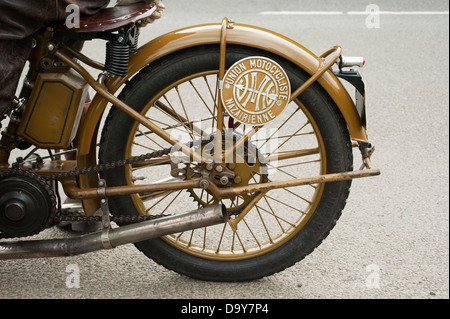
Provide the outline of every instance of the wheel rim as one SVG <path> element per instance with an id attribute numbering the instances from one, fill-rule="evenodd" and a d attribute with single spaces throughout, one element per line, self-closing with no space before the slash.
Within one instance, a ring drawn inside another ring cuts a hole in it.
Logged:
<path id="1" fill-rule="evenodd" d="M 233 231 L 228 223 L 163 237 L 163 241 L 188 254 L 205 259 L 231 261 L 242 260 L 266 254 L 286 243 L 301 230 L 314 213 L 322 195 L 325 183 L 289 188 L 283 188 L 269 192 L 256 204 L 239 224 L 237 231 Z M 252 137 L 252 141 L 268 160 L 269 181 L 307 177 L 326 173 L 326 160 L 324 143 L 316 123 L 306 108 L 298 99 L 288 105 L 283 113 L 269 129 Z M 141 112 L 159 125 L 184 142 L 197 139 L 200 133 L 206 135 L 214 131 L 215 121 L 214 117 L 217 98 L 217 70 L 195 74 L 180 80 L 165 89 L 145 106 Z M 197 198 L 187 191 L 176 191 L 168 193 L 130 195 L 139 215 L 155 214 L 180 213 L 200 207 L 200 203 L 204 205 L 220 203 L 209 194 L 201 190 L 196 190 Z M 170 175 L 171 168 L 167 157 L 155 160 L 148 165 L 136 167 L 126 166 L 125 177 L 127 184 L 161 182 Z M 129 135 L 125 152 L 126 158 L 166 147 L 167 143 L 135 122 Z M 239 205 L 239 198 L 232 200 L 221 201 L 229 208 Z M 243 134 L 251 128 L 241 126 L 235 130 Z M 256 173 L 249 183 L 261 182 Z M 164 110 L 154 105 L 158 101 L 164 105 Z M 140 180 L 142 175 L 146 180 Z"/>

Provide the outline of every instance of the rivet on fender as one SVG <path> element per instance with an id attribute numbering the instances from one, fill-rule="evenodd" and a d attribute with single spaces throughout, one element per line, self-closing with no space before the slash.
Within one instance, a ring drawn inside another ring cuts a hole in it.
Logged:
<path id="1" fill-rule="evenodd" d="M 286 73 L 279 64 L 272 60 L 264 57 L 256 56 L 251 56 L 238 61 L 229 68 L 224 77 L 222 85 L 221 96 L 223 105 L 228 114 L 236 120 L 244 124 L 256 126 L 264 125 L 272 121 L 280 115 L 290 100 L 290 83 Z"/>

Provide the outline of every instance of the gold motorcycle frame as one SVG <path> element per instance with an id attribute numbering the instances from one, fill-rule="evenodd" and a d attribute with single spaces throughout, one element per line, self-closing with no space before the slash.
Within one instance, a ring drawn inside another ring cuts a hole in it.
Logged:
<path id="1" fill-rule="evenodd" d="M 299 44 L 283 36 L 261 28 L 232 22 L 225 18 L 218 24 L 206 24 L 186 28 L 163 35 L 145 44 L 130 57 L 128 73 L 123 77 L 110 74 L 104 82 L 95 80 L 81 63 L 104 72 L 104 65 L 93 60 L 53 38 L 53 28 L 47 28 L 38 41 L 45 44 L 33 54 L 30 60 L 30 77 L 35 78 L 40 71 L 40 62 L 44 56 L 53 56 L 81 75 L 96 93 L 93 98 L 80 131 L 76 161 L 51 161 L 42 165 L 36 174 L 47 175 L 66 172 L 76 168 L 85 168 L 97 164 L 96 141 L 100 123 L 108 102 L 120 109 L 140 124 L 152 131 L 193 160 L 201 164 L 205 163 L 205 158 L 166 132 L 151 120 L 145 117 L 117 98 L 114 94 L 134 75 L 145 66 L 171 53 L 194 46 L 213 44 L 220 45 L 219 82 L 224 78 L 226 48 L 228 44 L 239 45 L 265 50 L 289 60 L 312 76 L 303 85 L 293 90 L 289 102 L 293 101 L 313 83 L 317 81 L 329 95 L 338 107 L 346 123 L 354 146 L 368 142 L 366 130 L 351 98 L 341 83 L 331 71 L 333 65 L 341 55 L 342 48 L 335 46 L 318 57 Z M 202 177 L 190 180 L 144 185 L 128 185 L 104 188 L 99 192 L 99 178 L 97 174 L 84 174 L 74 178 L 66 178 L 61 180 L 65 192 L 68 197 L 81 200 L 86 215 L 93 215 L 100 207 L 100 198 L 118 195 L 128 195 L 146 192 L 172 191 L 186 189 L 202 188 L 210 192 L 216 199 L 220 200 L 248 193 L 256 194 L 239 215 L 228 221 L 235 230 L 236 225 L 264 194 L 273 189 L 311 184 L 332 182 L 378 175 L 381 171 L 372 167 L 370 160 L 370 154 L 363 154 L 363 163 L 359 170 L 272 182 L 268 182 L 237 187 L 220 187 Z M 224 115 L 222 103 L 220 97 L 217 102 L 217 136 L 216 143 L 221 143 Z M 257 131 L 259 127 L 255 127 L 246 134 L 227 152 L 231 152 L 244 143 Z M 0 168 L 8 165 L 9 152 L 0 154 Z M 8 130 L 16 130 L 16 125 L 8 125 Z M 288 154 L 289 158 L 302 156 L 298 154 Z"/>

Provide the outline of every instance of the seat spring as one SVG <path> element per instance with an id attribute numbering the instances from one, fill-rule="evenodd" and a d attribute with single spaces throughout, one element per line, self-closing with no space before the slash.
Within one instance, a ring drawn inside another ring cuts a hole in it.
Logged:
<path id="1" fill-rule="evenodd" d="M 114 41 L 110 41 L 106 43 L 106 53 L 105 70 L 112 74 L 123 77 L 127 74 L 128 70 L 128 65 L 130 53 L 130 46 L 125 43 L 121 43 Z"/>
<path id="2" fill-rule="evenodd" d="M 137 29 L 134 38 L 134 43 L 130 42 L 129 44 L 130 50 L 130 55 L 134 54 L 137 51 L 138 47 L 139 31 L 139 29 Z"/>

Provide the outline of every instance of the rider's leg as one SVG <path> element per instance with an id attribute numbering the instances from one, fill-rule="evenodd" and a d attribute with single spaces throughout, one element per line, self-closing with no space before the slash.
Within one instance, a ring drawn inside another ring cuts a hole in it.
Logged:
<path id="1" fill-rule="evenodd" d="M 31 37 L 19 40 L 0 40 L 0 55 L 1 59 L 0 68 L 0 119 L 13 105 L 13 100 L 15 96 L 16 90 L 22 71 L 31 50 Z"/>

